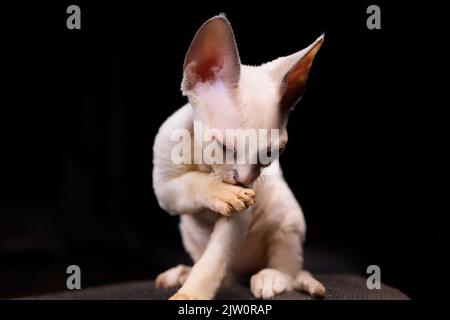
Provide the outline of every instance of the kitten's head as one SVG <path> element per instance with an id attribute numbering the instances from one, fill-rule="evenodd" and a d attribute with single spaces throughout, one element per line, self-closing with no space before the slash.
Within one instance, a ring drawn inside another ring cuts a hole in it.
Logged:
<path id="1" fill-rule="evenodd" d="M 239 143 L 234 143 L 226 135 L 226 129 L 267 129 L 268 139 L 262 139 L 258 136 L 257 150 L 263 149 L 271 153 L 283 149 L 287 142 L 286 126 L 289 114 L 304 92 L 307 78 L 314 58 L 323 42 L 323 35 L 306 48 L 294 54 L 274 60 L 257 67 L 241 65 L 237 47 L 231 25 L 224 15 L 218 15 L 205 22 L 197 32 L 186 55 L 183 68 L 184 72 L 182 84 L 183 94 L 187 96 L 194 109 L 194 119 L 201 122 L 205 129 L 214 129 L 219 133 L 214 138 L 217 144 L 227 152 L 238 154 Z M 262 169 L 268 163 L 261 163 L 258 157 L 256 163 L 252 163 L 214 164 L 213 169 L 228 183 L 248 185 L 258 178 Z M 280 139 L 275 139 L 271 129 L 278 129 Z"/>

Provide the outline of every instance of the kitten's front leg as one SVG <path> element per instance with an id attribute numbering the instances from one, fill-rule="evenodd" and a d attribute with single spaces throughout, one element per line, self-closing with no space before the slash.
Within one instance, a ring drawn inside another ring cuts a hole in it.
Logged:
<path id="1" fill-rule="evenodd" d="M 296 232 L 285 232 L 281 230 L 277 230 L 267 238 L 267 249 L 268 263 L 266 267 L 251 277 L 250 286 L 252 292 L 255 297 L 259 299 L 268 299 L 284 292 L 291 291 L 294 287 L 294 278 L 296 274 L 301 267 L 301 246 L 299 234 Z"/>
<path id="2" fill-rule="evenodd" d="M 271 298 L 286 291 L 290 291 L 294 288 L 308 293 L 315 298 L 324 298 L 326 291 L 324 286 L 312 276 L 309 272 L 302 270 L 302 252 L 300 236 L 298 232 L 288 231 L 286 232 L 281 230 L 274 233 L 270 240 L 268 250 L 269 262 L 267 268 L 260 271 L 251 278 L 251 290 L 255 297 L 262 299 L 266 299 Z"/>
<path id="3" fill-rule="evenodd" d="M 255 297 L 265 299 L 271 298 L 281 293 L 295 289 L 304 291 L 317 298 L 323 298 L 325 295 L 325 287 L 308 272 L 302 270 L 303 264 L 303 256 L 302 243 L 304 240 L 306 229 L 302 210 L 291 190 L 280 174 L 279 176 L 272 176 L 267 178 L 264 183 L 257 187 L 258 197 L 261 197 L 255 210 L 261 210 L 266 213 L 262 215 L 262 219 L 273 222 L 275 221 L 278 225 L 276 229 L 270 231 L 266 238 L 268 263 L 265 269 L 252 276 L 251 281 L 251 290 Z"/>
<path id="4" fill-rule="evenodd" d="M 309 272 L 302 270 L 302 252 L 300 236 L 297 232 L 279 230 L 271 237 L 268 250 L 269 260 L 268 266 L 253 276 L 252 275 L 250 286 L 253 294 L 256 298 L 263 299 L 273 298 L 274 296 L 293 289 L 301 290 L 316 298 L 324 298 L 326 291 L 324 286 L 312 276 Z"/>
<path id="5" fill-rule="evenodd" d="M 195 171 L 191 171 L 174 178 L 156 180 L 154 187 L 157 198 L 161 207 L 170 213 L 175 214 L 192 214 L 197 212 L 206 208 L 226 216 L 230 216 L 234 212 L 242 212 L 254 204 L 254 200 L 255 192 L 251 189 L 224 183 L 215 175 L 208 173 Z"/>
<path id="6" fill-rule="evenodd" d="M 250 219 L 250 214 L 245 213 L 236 215 L 231 214 L 235 212 L 243 212 L 254 204 L 254 190 L 223 183 L 215 175 L 195 171 L 191 171 L 169 180 L 155 180 L 155 192 L 162 208 L 174 214 L 193 214 L 206 208 L 224 215 L 216 221 L 206 249 L 201 257 L 192 268 L 188 277 L 181 288 L 171 299 L 175 300 L 204 299 L 212 299 L 215 295 L 238 248 L 246 234 Z"/>
<path id="7" fill-rule="evenodd" d="M 228 217 L 222 217 L 216 222 L 205 252 L 193 267 L 187 279 L 177 293 L 170 300 L 195 300 L 200 299 L 205 300 L 213 298 L 219 288 L 234 257 L 246 235 L 250 221 L 250 215 L 248 211 L 243 214 Z"/>

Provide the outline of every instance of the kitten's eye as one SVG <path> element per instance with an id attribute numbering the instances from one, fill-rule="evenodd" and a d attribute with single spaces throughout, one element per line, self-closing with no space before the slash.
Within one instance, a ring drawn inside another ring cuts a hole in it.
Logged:
<path id="1" fill-rule="evenodd" d="M 217 143 L 219 147 L 221 147 L 224 153 L 224 154 L 231 153 L 232 153 L 234 158 L 235 157 L 237 156 L 237 151 L 235 150 L 230 149 L 222 142 L 218 140 L 216 140 Z"/>
<path id="2" fill-rule="evenodd" d="M 283 145 L 279 147 L 279 155 L 283 154 L 282 153 L 285 149 L 287 144 L 286 143 L 284 144 Z"/>
<path id="3" fill-rule="evenodd" d="M 270 161 L 266 164 L 260 164 L 260 167 L 265 168 L 271 165 L 272 162 Z"/>
<path id="4" fill-rule="evenodd" d="M 225 152 L 227 151 L 227 147 L 223 144 L 224 143 L 218 140 L 216 140 L 217 143 L 220 148 L 223 148 L 221 149 Z"/>

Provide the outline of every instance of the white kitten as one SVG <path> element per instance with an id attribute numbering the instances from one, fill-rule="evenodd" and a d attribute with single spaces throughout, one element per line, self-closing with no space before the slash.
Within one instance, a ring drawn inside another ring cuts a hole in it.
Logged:
<path id="1" fill-rule="evenodd" d="M 292 55 L 280 58 L 257 67 L 241 65 L 232 29 L 227 19 L 221 14 L 207 21 L 198 31 L 185 58 L 182 91 L 190 101 L 165 121 L 155 138 L 154 149 L 153 187 L 161 207 L 170 213 L 182 215 L 180 226 L 184 246 L 196 264 L 192 267 L 179 265 L 159 275 L 156 280 L 157 287 L 181 287 L 171 299 L 213 299 L 225 277 L 230 280 L 247 279 L 251 276 L 250 286 L 254 297 L 266 299 L 281 293 L 295 289 L 303 290 L 317 297 L 325 296 L 325 288 L 307 272 L 302 270 L 302 244 L 306 229 L 302 210 L 279 171 L 274 174 L 260 177 L 261 170 L 265 170 L 261 163 L 235 164 L 175 164 L 171 157 L 172 150 L 178 142 L 170 139 L 174 130 L 185 129 L 193 136 L 194 121 L 201 121 L 205 128 L 217 129 L 220 133 L 230 128 L 279 130 L 279 141 L 269 139 L 263 147 L 267 150 L 283 148 L 287 141 L 286 125 L 290 111 L 301 98 L 312 62 L 323 41 L 323 35 L 308 47 Z M 230 141 L 226 139 L 220 140 L 219 135 L 214 138 L 226 152 L 237 152 L 229 147 Z"/>

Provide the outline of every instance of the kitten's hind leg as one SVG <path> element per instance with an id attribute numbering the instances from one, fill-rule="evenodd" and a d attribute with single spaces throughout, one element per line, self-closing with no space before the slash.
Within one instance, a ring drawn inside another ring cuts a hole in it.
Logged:
<path id="1" fill-rule="evenodd" d="M 303 271 L 298 272 L 294 280 L 294 287 L 295 289 L 309 293 L 312 296 L 316 298 L 324 298 L 326 294 L 326 290 L 322 283 L 321 283 L 313 277 L 311 273 L 303 270 Z"/>
<path id="2" fill-rule="evenodd" d="M 178 288 L 182 286 L 191 272 L 191 267 L 183 265 L 178 265 L 178 266 L 171 268 L 160 274 L 156 277 L 155 283 L 157 288 Z"/>

